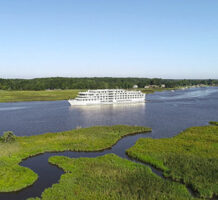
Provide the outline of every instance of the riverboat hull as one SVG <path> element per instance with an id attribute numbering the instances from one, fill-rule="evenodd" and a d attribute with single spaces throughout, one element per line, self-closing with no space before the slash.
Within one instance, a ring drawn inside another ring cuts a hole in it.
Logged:
<path id="1" fill-rule="evenodd" d="M 106 102 L 95 101 L 89 102 L 80 102 L 76 100 L 68 100 L 68 102 L 69 102 L 71 106 L 74 106 L 79 105 L 77 106 L 85 105 L 83 106 L 90 105 L 101 105 L 116 104 L 130 104 L 141 103 L 145 103 L 145 99 L 140 99 L 136 100 L 137 99 L 130 101 L 126 101 Z"/>

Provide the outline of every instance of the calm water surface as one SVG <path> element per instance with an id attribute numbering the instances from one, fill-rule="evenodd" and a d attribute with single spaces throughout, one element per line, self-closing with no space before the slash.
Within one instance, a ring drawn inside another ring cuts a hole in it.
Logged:
<path id="1" fill-rule="evenodd" d="M 218 120 L 218 88 L 200 88 L 196 89 L 178 90 L 174 92 L 168 91 L 147 95 L 148 102 L 146 104 L 124 105 L 109 105 L 93 106 L 71 107 L 67 101 L 39 102 L 4 103 L 0 103 L 0 132 L 11 130 L 17 135 L 21 136 L 34 135 L 49 132 L 55 132 L 69 130 L 76 128 L 78 126 L 86 127 L 98 125 L 106 125 L 123 124 L 148 126 L 153 129 L 152 137 L 158 138 L 163 137 L 170 137 L 176 134 L 182 130 L 191 126 L 205 125 L 211 120 Z"/>
<path id="2" fill-rule="evenodd" d="M 79 152 L 46 153 L 23 161 L 21 165 L 31 168 L 39 175 L 39 179 L 34 185 L 19 192 L 13 193 L 0 194 L 0 199 L 10 200 L 15 199 L 16 200 L 39 196 L 45 188 L 47 188 L 58 181 L 63 171 L 48 163 L 48 158 L 53 155 L 63 155 L 76 158 L 81 157 L 94 157 L 104 155 L 108 153 L 114 153 L 119 156 L 124 158 L 129 159 L 125 154 L 125 150 L 131 147 L 141 137 L 164 138 L 173 136 L 177 134 L 181 131 L 191 126 L 207 125 L 210 120 L 218 121 L 218 88 L 202 88 L 183 90 L 159 92 L 154 94 L 147 95 L 147 104 L 125 105 L 107 105 L 97 106 L 71 107 L 67 101 L 45 102 L 33 102 L 11 103 L 0 103 L 0 132 L 11 130 L 17 135 L 34 135 L 49 132 L 53 132 L 69 130 L 80 126 L 85 127 L 97 125 L 112 125 L 117 124 L 140 125 L 152 127 L 152 133 L 146 134 L 140 134 L 133 136 L 129 136 L 121 140 L 111 149 L 100 152 L 91 152 L 89 153 Z M 152 168 L 156 174 L 161 175 L 161 173 Z"/>

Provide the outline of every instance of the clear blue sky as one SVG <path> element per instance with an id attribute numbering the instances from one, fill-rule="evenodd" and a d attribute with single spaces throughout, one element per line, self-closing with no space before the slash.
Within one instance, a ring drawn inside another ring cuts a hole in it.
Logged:
<path id="1" fill-rule="evenodd" d="M 0 0 L 0 77 L 7 78 L 25 78 L 58 76 L 79 77 L 84 76 L 147 77 L 176 78 L 218 78 L 218 0 Z"/>

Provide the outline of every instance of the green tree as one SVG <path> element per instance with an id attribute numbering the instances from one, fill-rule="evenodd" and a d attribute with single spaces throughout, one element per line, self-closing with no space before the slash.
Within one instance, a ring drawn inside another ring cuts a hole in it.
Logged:
<path id="1" fill-rule="evenodd" d="M 11 131 L 6 131 L 5 133 L 4 131 L 2 138 L 1 136 L 1 141 L 7 143 L 15 141 L 16 137 L 14 133 Z"/>

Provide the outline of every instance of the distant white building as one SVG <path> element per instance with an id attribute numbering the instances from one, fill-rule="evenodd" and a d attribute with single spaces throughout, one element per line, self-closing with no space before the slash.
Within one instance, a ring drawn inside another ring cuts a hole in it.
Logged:
<path id="1" fill-rule="evenodd" d="M 133 89 L 137 89 L 138 87 L 138 85 L 133 85 Z"/>
<path id="2" fill-rule="evenodd" d="M 165 88 L 166 87 L 164 83 L 163 85 L 162 83 L 161 88 Z"/>
<path id="3" fill-rule="evenodd" d="M 147 86 L 145 86 L 143 87 L 147 89 L 150 88 L 159 88 L 159 86 L 157 85 L 151 85 Z"/>

